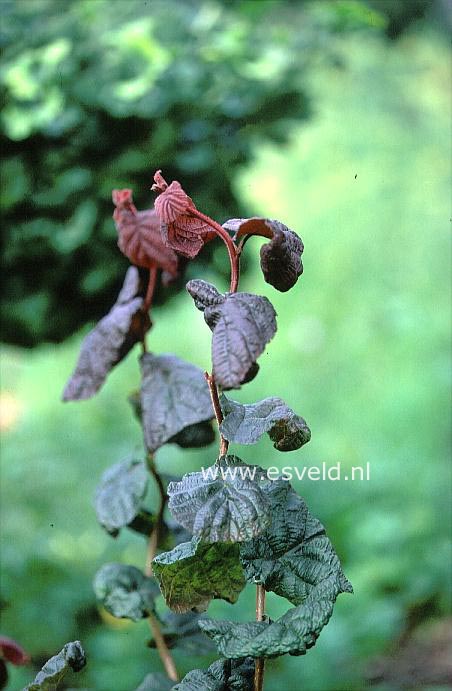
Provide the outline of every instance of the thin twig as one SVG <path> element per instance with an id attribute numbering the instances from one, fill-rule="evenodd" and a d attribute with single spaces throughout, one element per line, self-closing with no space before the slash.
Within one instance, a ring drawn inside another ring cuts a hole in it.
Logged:
<path id="1" fill-rule="evenodd" d="M 230 290 L 231 294 L 237 291 L 239 280 L 239 256 L 236 247 L 229 234 L 222 226 L 208 216 L 204 214 L 196 209 L 190 209 L 190 214 L 202 220 L 207 224 L 210 225 L 221 238 L 226 245 L 228 252 L 231 269 Z"/>
<path id="2" fill-rule="evenodd" d="M 263 621 L 265 609 L 265 598 L 266 592 L 263 586 L 257 583 L 256 590 L 256 621 Z M 264 670 L 265 658 L 257 658 L 255 662 L 254 687 L 254 691 L 262 691 L 264 678 Z"/>
<path id="3" fill-rule="evenodd" d="M 153 576 L 152 563 L 155 556 L 163 523 L 163 519 L 164 511 L 167 500 L 167 494 L 162 479 L 155 466 L 152 454 L 148 453 L 147 458 L 147 466 L 155 481 L 158 487 L 160 496 L 160 504 L 158 513 L 156 517 L 156 521 L 148 541 L 148 545 L 145 570 L 145 574 L 148 576 Z"/>
<path id="4" fill-rule="evenodd" d="M 149 279 L 146 294 L 142 308 L 145 312 L 149 311 L 150 307 L 151 307 L 157 281 L 158 270 L 156 266 L 151 266 L 149 269 Z"/>
<path id="5" fill-rule="evenodd" d="M 168 677 L 175 682 L 179 681 L 179 678 L 175 664 L 159 626 L 158 622 L 154 614 L 149 614 L 148 620 L 152 635 L 155 642 L 158 653 L 161 659 Z"/>
<path id="6" fill-rule="evenodd" d="M 213 374 L 211 375 L 207 372 L 205 372 L 205 377 L 208 384 L 213 407 L 215 414 L 216 419 L 219 429 L 223 419 L 223 415 L 219 399 L 218 391 L 215 380 Z M 219 455 L 223 456 L 227 454 L 229 443 L 223 436 L 220 431 L 220 440 Z"/>

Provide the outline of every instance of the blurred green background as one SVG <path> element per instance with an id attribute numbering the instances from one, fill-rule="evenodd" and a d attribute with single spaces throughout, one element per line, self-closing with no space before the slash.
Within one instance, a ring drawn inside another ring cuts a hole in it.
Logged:
<path id="1" fill-rule="evenodd" d="M 309 421 L 313 440 L 301 451 L 279 455 L 267 441 L 237 450 L 246 461 L 263 465 L 370 465 L 370 482 L 295 482 L 314 514 L 324 523 L 356 593 L 339 597 L 332 620 L 305 658 L 279 658 L 266 664 L 267 691 L 361 689 L 373 683 L 380 689 L 448 687 L 445 646 L 450 638 L 450 419 L 449 415 L 450 267 L 450 81 L 445 2 L 215 2 L 56 0 L 2 1 L 1 38 L 4 53 L 0 77 L 4 103 L 2 119 L 3 308 L 1 374 L 2 611 L 1 632 L 18 640 L 32 655 L 36 669 L 68 640 L 81 639 L 89 655 L 86 671 L 68 680 L 69 686 L 102 691 L 130 691 L 150 671 L 160 669 L 157 655 L 146 647 L 148 626 L 115 621 L 98 611 L 90 585 L 95 570 L 108 559 L 144 565 L 145 541 L 126 530 L 114 541 L 97 524 L 91 501 L 102 470 L 142 448 L 140 432 L 125 398 L 138 384 L 136 353 L 114 371 L 97 398 L 76 405 L 59 403 L 89 320 L 101 317 L 111 304 L 128 262 L 117 249 L 110 197 L 112 187 L 133 186 L 139 209 L 151 205 L 150 180 L 156 167 L 182 182 L 199 207 L 222 221 L 231 216 L 259 214 L 280 219 L 299 233 L 305 244 L 305 273 L 290 294 L 280 294 L 263 282 L 257 262 L 257 238 L 247 244 L 242 288 L 268 296 L 279 314 L 279 332 L 262 357 L 259 377 L 235 395 L 239 401 L 253 401 L 271 394 L 281 396 Z M 172 352 L 208 369 L 210 333 L 184 290 L 160 294 L 149 342 L 154 352 Z M 160 469 L 178 475 L 211 463 L 215 449 L 184 451 L 171 444 L 158 453 Z M 228 281 L 224 248 L 213 243 L 188 269 L 188 277 L 201 276 L 225 289 Z M 208 614 L 245 620 L 254 616 L 253 588 L 248 588 L 236 606 L 214 601 Z M 192 657 L 174 650 L 180 672 L 206 665 L 216 656 Z M 34 668 L 10 668 L 12 690 L 33 679 Z M 269 595 L 268 610 L 273 619 L 287 609 L 280 597 Z"/>

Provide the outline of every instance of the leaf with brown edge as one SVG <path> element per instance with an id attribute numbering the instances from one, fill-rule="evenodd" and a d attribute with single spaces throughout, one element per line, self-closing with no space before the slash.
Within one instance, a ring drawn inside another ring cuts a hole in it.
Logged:
<path id="1" fill-rule="evenodd" d="M 101 387 L 111 369 L 123 359 L 137 342 L 141 341 L 151 325 L 149 316 L 141 310 L 143 302 L 142 293 L 138 269 L 134 267 L 130 267 L 126 275 L 122 289 L 115 304 L 107 315 L 97 323 L 85 338 L 82 344 L 77 364 L 73 373 L 65 387 L 62 397 L 63 401 L 69 401 L 87 399 L 93 396 Z"/>
<path id="2" fill-rule="evenodd" d="M 164 243 L 160 230 L 160 219 L 156 212 L 152 209 L 137 212 L 132 199 L 132 190 L 128 189 L 121 190 L 113 190 L 112 197 L 116 207 L 113 216 L 118 233 L 118 246 L 125 256 L 135 265 L 149 269 L 155 267 L 162 269 L 167 279 L 176 278 L 179 272 L 179 259 L 175 252 Z"/>
<path id="3" fill-rule="evenodd" d="M 204 221 L 191 214 L 196 208 L 192 200 L 184 191 L 178 181 L 173 181 L 169 186 L 161 175 L 161 171 L 157 171 L 154 176 L 155 183 L 151 188 L 158 193 L 154 204 L 156 212 L 161 222 L 161 232 L 164 243 L 175 251 L 191 259 L 197 255 L 205 243 L 213 239 L 216 235 L 215 231 Z"/>
<path id="4" fill-rule="evenodd" d="M 247 219 L 231 219 L 222 225 L 227 230 L 234 232 L 236 239 L 248 235 L 259 235 L 270 239 L 269 243 L 263 245 L 260 250 L 260 262 L 265 281 L 281 292 L 285 292 L 294 286 L 303 271 L 303 265 L 301 259 L 304 248 L 301 238 L 293 231 L 277 220 L 254 217 Z"/>

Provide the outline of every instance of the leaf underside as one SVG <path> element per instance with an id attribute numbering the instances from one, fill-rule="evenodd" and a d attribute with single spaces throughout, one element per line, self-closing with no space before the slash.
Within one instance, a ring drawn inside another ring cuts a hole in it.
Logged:
<path id="1" fill-rule="evenodd" d="M 168 606 L 176 612 L 181 613 L 191 610 L 199 612 L 205 611 L 212 599 L 222 599 L 234 604 L 245 585 L 245 580 L 242 567 L 239 560 L 239 548 L 237 544 L 225 543 L 201 543 L 196 537 L 189 542 L 180 544 L 171 551 L 158 555 L 153 562 L 153 571 L 159 582 L 160 588 Z"/>
<path id="2" fill-rule="evenodd" d="M 82 344 L 77 364 L 73 373 L 66 385 L 62 397 L 63 401 L 69 401 L 87 399 L 93 396 L 101 387 L 111 369 L 125 357 L 134 345 L 142 339 L 151 326 L 150 317 L 141 310 L 143 302 L 138 269 L 130 267 L 127 272 L 122 289 L 115 304 L 107 315 L 97 323 L 85 338 Z"/>
<path id="3" fill-rule="evenodd" d="M 140 570 L 133 566 L 117 563 L 109 563 L 102 566 L 96 574 L 93 585 L 95 594 L 97 598 L 109 613 L 118 618 L 127 618 L 137 621 L 147 616 L 154 611 L 154 600 L 159 594 L 158 587 L 152 579 L 145 576 Z"/>
<path id="4" fill-rule="evenodd" d="M 268 433 L 274 443 L 274 447 L 281 451 L 291 451 L 299 448 L 310 440 L 311 434 L 305 420 L 288 407 L 282 399 L 275 397 L 271 397 L 252 404 L 243 404 L 229 399 L 222 393 L 220 400 L 224 418 L 220 426 L 220 432 L 228 441 L 243 444 L 255 444 L 264 433 Z"/>
<path id="5" fill-rule="evenodd" d="M 109 533 L 117 535 L 119 529 L 131 523 L 139 513 L 143 499 L 146 493 L 148 481 L 148 475 L 144 462 L 136 460 L 127 460 L 116 464 L 106 470 L 103 474 L 95 496 L 95 508 L 98 521 Z"/>
<path id="6" fill-rule="evenodd" d="M 203 373 L 200 369 L 184 361 L 173 355 L 161 355 L 157 356 L 147 352 L 141 359 L 142 382 L 141 391 L 141 407 L 143 428 L 146 445 L 149 451 L 155 451 L 188 427 L 212 419 L 214 414 L 208 386 Z"/>
<path id="7" fill-rule="evenodd" d="M 240 542 L 256 536 L 268 526 L 270 520 L 268 499 L 263 489 L 263 485 L 268 482 L 265 473 L 255 466 L 248 466 L 235 456 L 227 456 L 219 459 L 217 464 L 200 472 L 195 472 L 184 476 L 180 482 L 172 483 L 168 486 L 169 507 L 175 519 L 191 532 L 195 536 L 206 542 Z"/>
<path id="8" fill-rule="evenodd" d="M 325 534 L 322 524 L 310 514 L 305 503 L 284 480 L 278 480 L 268 484 L 266 488 L 271 508 L 272 522 L 270 527 L 258 537 L 241 545 L 241 559 L 248 581 L 263 584 L 266 590 L 271 590 L 297 605 L 274 622 L 254 622 L 239 624 L 233 622 L 208 619 L 201 620 L 199 625 L 216 643 L 220 654 L 230 658 L 237 658 L 245 655 L 253 657 L 271 657 L 284 654 L 301 655 L 314 645 L 322 629 L 330 619 L 337 596 L 343 592 L 352 592 L 352 587 L 344 575 L 338 558 Z"/>
<path id="9" fill-rule="evenodd" d="M 173 687 L 173 691 L 253 691 L 254 669 L 254 661 L 248 657 L 247 659 L 229 660 L 218 660 L 211 664 L 207 670 L 193 670 L 188 673 L 181 682 L 177 684 Z"/>
<path id="10" fill-rule="evenodd" d="M 213 373 L 218 384 L 225 389 L 238 388 L 243 383 L 256 361 L 276 332 L 276 312 L 267 298 L 248 293 L 219 294 L 212 285 L 200 280 L 189 281 L 186 287 L 193 298 L 198 309 L 204 312 L 205 321 L 213 331 L 212 344 L 212 353 Z"/>
<path id="11" fill-rule="evenodd" d="M 26 686 L 23 691 L 54 691 L 63 678 L 69 670 L 76 672 L 80 671 L 86 664 L 86 656 L 80 641 L 75 641 L 66 644 L 60 652 L 48 660 L 37 675 L 32 683 Z"/>

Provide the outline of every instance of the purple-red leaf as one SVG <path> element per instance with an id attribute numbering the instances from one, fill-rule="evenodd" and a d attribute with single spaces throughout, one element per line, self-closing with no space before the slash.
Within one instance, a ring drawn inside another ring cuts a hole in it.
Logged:
<path id="1" fill-rule="evenodd" d="M 238 388 L 241 384 L 251 380 L 257 372 L 256 360 L 276 332 L 276 312 L 267 298 L 247 293 L 237 293 L 221 295 L 214 286 L 201 280 L 193 280 L 187 283 L 187 290 L 193 298 L 197 308 L 203 311 L 205 320 L 213 332 L 212 347 L 213 372 L 217 383 L 225 389 Z"/>
<path id="2" fill-rule="evenodd" d="M 12 639 L 4 636 L 0 636 L 0 656 L 12 664 L 18 666 L 24 665 L 30 663 L 30 657 L 21 646 Z"/>
<path id="3" fill-rule="evenodd" d="M 178 253 L 191 259 L 195 257 L 206 243 L 214 238 L 216 234 L 208 224 L 191 213 L 196 208 L 192 200 L 184 191 L 179 182 L 173 181 L 169 186 L 161 175 L 161 171 L 157 171 L 154 176 L 155 183 L 151 188 L 158 193 L 155 203 L 155 210 L 161 222 L 161 232 L 164 243 Z"/>
<path id="4" fill-rule="evenodd" d="M 178 258 L 174 251 L 163 242 L 160 230 L 160 219 L 156 212 L 152 209 L 137 212 L 132 199 L 132 190 L 123 189 L 121 190 L 113 190 L 112 197 L 116 207 L 113 216 L 118 233 L 118 246 L 125 256 L 135 265 L 149 269 L 155 267 L 162 269 L 166 274 L 168 278 L 175 278 L 178 274 Z"/>
<path id="5" fill-rule="evenodd" d="M 270 242 L 262 246 L 260 250 L 260 262 L 265 281 L 281 292 L 285 292 L 294 286 L 303 271 L 303 267 L 301 259 L 304 247 L 301 238 L 293 231 L 279 221 L 256 217 L 248 219 L 231 219 L 223 224 L 224 228 L 235 233 L 236 239 L 246 235 L 256 235 L 269 238 Z"/>
<path id="6" fill-rule="evenodd" d="M 151 325 L 149 316 L 141 310 L 143 302 L 138 268 L 130 267 L 126 275 L 122 289 L 115 304 L 107 315 L 99 321 L 92 331 L 86 336 L 82 344 L 76 367 L 63 392 L 63 401 L 80 400 L 92 397 L 101 387 L 111 369 L 123 359 L 137 342 L 141 341 Z"/>

